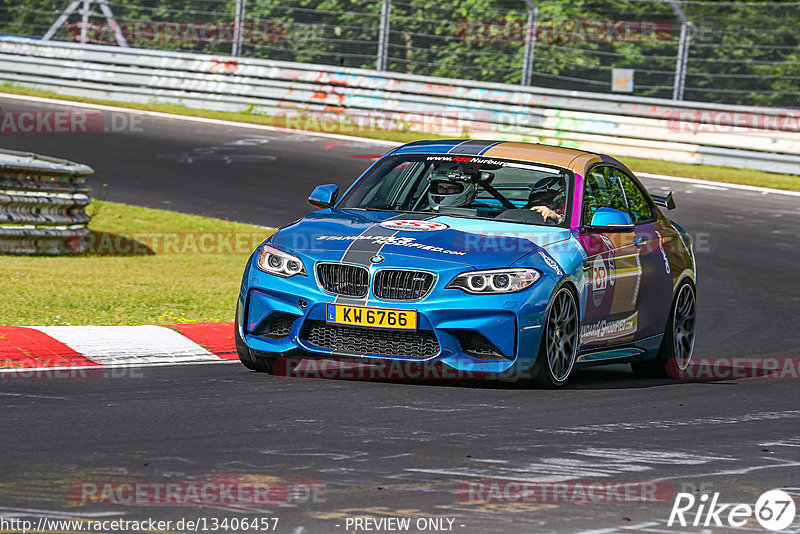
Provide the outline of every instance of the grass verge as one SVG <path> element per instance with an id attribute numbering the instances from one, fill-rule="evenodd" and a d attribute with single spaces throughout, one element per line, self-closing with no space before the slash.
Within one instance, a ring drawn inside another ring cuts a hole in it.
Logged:
<path id="1" fill-rule="evenodd" d="M 657 160 L 630 158 L 618 158 L 635 171 L 699 179 L 796 191 L 800 191 L 800 177 L 798 176 L 735 168 L 679 163 Z M 6 83 L 0 86 L 0 92 L 59 99 L 134 109 L 208 118 L 280 127 L 286 126 L 282 118 L 269 116 L 250 112 L 224 112 L 196 109 L 174 104 L 148 103 L 130 103 L 61 95 L 55 92 L 28 88 Z M 373 130 L 358 131 L 360 137 L 386 140 L 404 143 L 425 139 L 440 139 L 453 138 L 434 135 L 421 135 L 416 132 L 389 130 Z M 324 132 L 351 135 L 352 131 L 340 128 L 335 124 L 327 124 Z"/>
<path id="2" fill-rule="evenodd" d="M 0 272 L 0 293 L 4 296 L 1 325 L 130 325 L 209 321 L 232 321 L 240 282 L 246 259 L 258 243 L 270 234 L 270 229 L 198 216 L 94 200 L 87 210 L 93 217 L 91 222 L 93 251 L 78 256 L 48 257 L 3 256 Z M 140 246 L 127 248 L 125 239 L 136 239 Z M 119 250 L 132 251 L 139 249 L 139 254 L 119 254 Z"/>

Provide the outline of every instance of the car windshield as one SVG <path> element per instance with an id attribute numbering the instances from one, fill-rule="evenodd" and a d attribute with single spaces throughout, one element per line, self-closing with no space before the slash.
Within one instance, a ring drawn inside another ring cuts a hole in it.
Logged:
<path id="1" fill-rule="evenodd" d="M 568 219 L 568 200 L 573 174 L 568 170 L 543 164 L 472 156 L 442 155 L 404 155 L 387 158 L 378 164 L 346 194 L 337 207 L 342 208 L 406 212 L 427 212 L 461 217 L 482 218 L 541 225 L 564 226 Z"/>

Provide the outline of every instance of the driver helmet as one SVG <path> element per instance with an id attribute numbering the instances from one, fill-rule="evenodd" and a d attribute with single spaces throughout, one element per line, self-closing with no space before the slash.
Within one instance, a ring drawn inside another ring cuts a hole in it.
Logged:
<path id="1" fill-rule="evenodd" d="M 563 201 L 563 191 L 559 188 L 552 188 L 555 184 L 561 185 L 558 178 L 544 178 L 536 183 L 531 190 L 528 199 L 528 206 L 533 206 L 542 205 L 552 207 Z"/>
<path id="2" fill-rule="evenodd" d="M 430 187 L 428 193 L 428 201 L 432 209 L 437 210 L 441 207 L 469 207 L 477 194 L 477 184 L 465 181 L 465 176 L 459 170 L 455 169 L 436 172 L 430 179 Z"/>

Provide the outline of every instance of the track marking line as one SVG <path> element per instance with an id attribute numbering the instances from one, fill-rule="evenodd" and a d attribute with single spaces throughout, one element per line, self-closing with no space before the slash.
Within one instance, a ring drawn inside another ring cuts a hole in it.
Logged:
<path id="1" fill-rule="evenodd" d="M 68 400 L 68 397 L 58 396 L 36 395 L 16 393 L 0 392 L 0 396 L 9 396 L 31 398 L 40 399 L 63 400 Z"/>
<path id="2" fill-rule="evenodd" d="M 303 130 L 298 130 L 226 120 L 181 115 L 114 106 L 71 101 L 51 98 L 4 93 L 0 93 L 0 98 L 6 98 L 36 102 L 48 104 L 53 104 L 98 110 L 116 111 L 153 117 L 177 120 L 182 120 L 221 126 L 249 128 L 256 130 L 296 134 L 300 133 L 323 138 L 372 143 L 392 147 L 397 147 L 402 143 L 362 137 Z"/>
<path id="3" fill-rule="evenodd" d="M 732 189 L 763 193 L 764 194 L 776 194 L 788 196 L 800 197 L 800 192 L 796 191 L 791 191 L 739 184 L 724 182 L 719 182 L 690 178 L 679 177 L 641 172 L 634 171 L 635 176 L 643 178 L 679 182 L 694 184 L 698 186 L 704 186 L 703 189 Z"/>

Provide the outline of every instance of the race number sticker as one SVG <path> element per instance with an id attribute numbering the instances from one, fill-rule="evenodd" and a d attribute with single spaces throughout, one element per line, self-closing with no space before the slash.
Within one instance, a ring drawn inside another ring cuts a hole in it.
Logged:
<path id="1" fill-rule="evenodd" d="M 601 256 L 598 255 L 595 259 L 592 266 L 592 274 L 591 278 L 592 282 L 592 289 L 593 303 L 595 307 L 598 307 L 602 302 L 609 284 L 610 273 L 606 263 Z"/>

